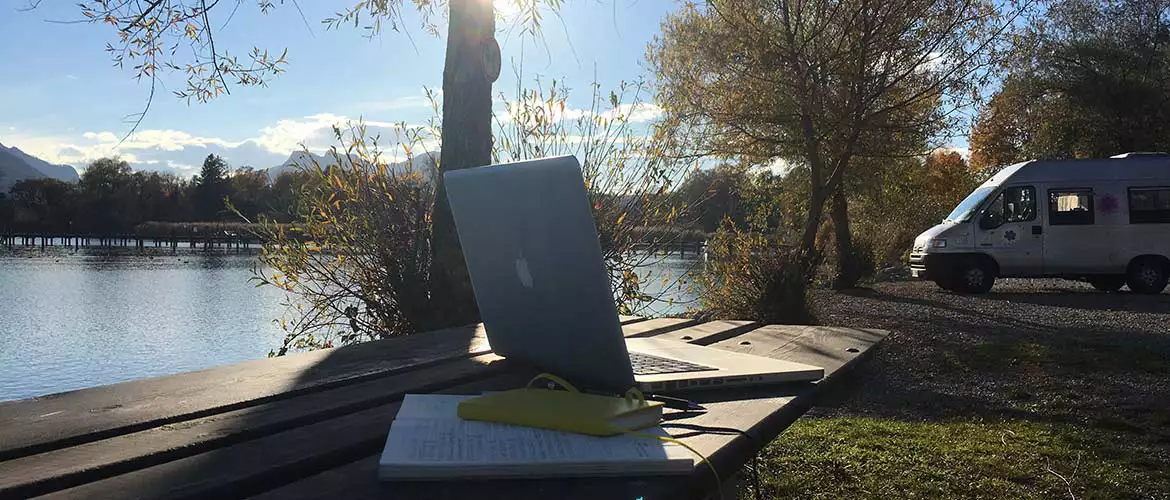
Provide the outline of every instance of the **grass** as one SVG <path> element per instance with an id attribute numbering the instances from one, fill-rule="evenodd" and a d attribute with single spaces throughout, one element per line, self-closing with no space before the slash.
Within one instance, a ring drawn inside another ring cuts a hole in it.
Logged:
<path id="1" fill-rule="evenodd" d="M 1069 424 L 1008 421 L 911 422 L 863 417 L 809 418 L 800 420 L 760 454 L 760 479 L 763 498 L 1066 498 L 1089 499 L 1165 498 L 1170 493 L 1170 477 L 1155 464 L 1140 462 L 1143 454 L 1116 443 L 1132 443 L 1132 439 L 1120 439 L 1114 433 L 1095 429 L 1087 431 Z"/>
<path id="2" fill-rule="evenodd" d="M 1058 280 L 1007 282 L 991 295 L 976 297 L 940 293 L 924 283 L 885 283 L 858 293 L 813 292 L 814 311 L 825 323 L 885 328 L 894 332 L 851 379 L 834 387 L 818 408 L 799 420 L 760 453 L 761 498 L 919 498 L 1170 499 L 1170 326 L 1170 298 L 1100 293 Z"/>

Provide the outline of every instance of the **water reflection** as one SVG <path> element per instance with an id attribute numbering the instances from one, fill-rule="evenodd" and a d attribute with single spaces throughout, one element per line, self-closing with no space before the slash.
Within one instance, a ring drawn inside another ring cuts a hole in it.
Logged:
<path id="1" fill-rule="evenodd" d="M 0 250 L 0 400 L 16 399 L 261 358 L 280 344 L 283 333 L 273 320 L 284 313 L 282 292 L 269 287 L 256 288 L 249 280 L 256 259 L 255 252 L 213 251 L 161 248 L 70 249 L 53 247 Z M 678 315 L 694 304 L 688 274 L 700 262 L 675 255 L 647 259 L 648 268 L 641 270 L 646 293 L 663 298 L 637 313 L 644 315 Z"/>
<path id="2" fill-rule="evenodd" d="M 282 333 L 272 320 L 282 314 L 280 291 L 255 287 L 248 281 L 255 255 L 193 252 L 171 255 L 169 251 L 146 254 L 82 250 L 73 256 L 48 248 L 44 253 L 20 252 L 0 256 L 0 335 L 0 401 L 196 369 L 263 357 L 279 343 Z"/>

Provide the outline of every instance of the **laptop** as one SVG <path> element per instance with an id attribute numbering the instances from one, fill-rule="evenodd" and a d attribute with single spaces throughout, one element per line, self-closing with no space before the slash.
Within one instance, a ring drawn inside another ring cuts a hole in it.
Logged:
<path id="1" fill-rule="evenodd" d="M 626 339 L 623 335 L 580 166 L 574 156 L 564 156 L 450 171 L 444 174 L 447 195 L 489 344 L 496 354 L 528 363 L 584 387 L 620 392 L 636 385 L 642 390 L 656 392 L 822 379 L 823 368 L 668 340 L 651 338 Z"/>

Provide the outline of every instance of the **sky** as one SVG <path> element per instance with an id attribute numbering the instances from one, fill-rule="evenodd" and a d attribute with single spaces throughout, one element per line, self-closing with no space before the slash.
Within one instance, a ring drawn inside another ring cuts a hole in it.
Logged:
<path id="1" fill-rule="evenodd" d="M 0 144 L 17 147 L 44 160 L 82 168 L 97 157 L 118 155 L 136 168 L 194 175 L 206 154 L 219 154 L 234 166 L 270 167 L 281 164 L 303 145 L 318 152 L 333 144 L 330 127 L 363 118 L 373 133 L 389 134 L 393 123 L 423 124 L 433 114 L 423 88 L 441 89 L 446 21 L 438 18 L 439 38 L 423 31 L 414 12 L 406 13 L 403 34 L 387 30 L 371 40 L 351 26 L 328 30 L 320 22 L 353 1 L 317 0 L 298 2 L 304 16 L 288 2 L 263 15 L 252 0 L 246 0 L 215 37 L 217 48 L 242 56 L 256 46 L 275 52 L 288 48 L 287 71 L 270 80 L 267 87 L 230 87 L 231 93 L 205 103 L 186 103 L 170 93 L 186 86 L 182 74 L 161 74 L 159 92 L 135 135 L 118 144 L 133 126 L 125 117 L 143 110 L 149 90 L 148 80 L 136 81 L 132 69 L 115 68 L 104 47 L 117 39 L 109 25 L 60 22 L 81 19 L 79 7 L 69 0 L 43 0 L 36 9 L 24 11 L 30 0 L 6 0 L 0 7 L 0 132 Z M 564 81 L 570 89 L 568 108 L 588 108 L 592 81 L 607 90 L 649 75 L 643 57 L 664 16 L 679 6 L 672 0 L 569 0 L 557 13 L 546 13 L 541 38 L 524 37 L 508 0 L 497 0 L 504 19 L 496 23 L 504 63 L 492 92 L 513 96 L 518 82 L 513 66 L 523 58 L 524 73 L 519 80 L 528 87 L 537 79 Z M 209 13 L 214 27 L 228 21 L 230 8 L 216 8 Z M 660 111 L 650 103 L 636 113 L 638 120 L 651 120 Z"/>

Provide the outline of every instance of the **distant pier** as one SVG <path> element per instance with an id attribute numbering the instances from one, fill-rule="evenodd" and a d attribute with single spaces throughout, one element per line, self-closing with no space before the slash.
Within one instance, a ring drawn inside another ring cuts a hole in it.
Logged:
<path id="1" fill-rule="evenodd" d="M 208 250 L 218 249 L 237 250 L 245 250 L 261 244 L 259 238 L 251 234 L 222 232 L 218 233 L 146 236 L 133 234 L 111 235 L 0 233 L 0 247 L 11 249 L 16 248 L 41 248 L 60 247 L 77 249 L 84 248 L 169 248 L 173 251 L 177 251 L 179 247 Z"/>

